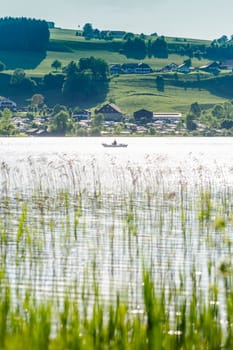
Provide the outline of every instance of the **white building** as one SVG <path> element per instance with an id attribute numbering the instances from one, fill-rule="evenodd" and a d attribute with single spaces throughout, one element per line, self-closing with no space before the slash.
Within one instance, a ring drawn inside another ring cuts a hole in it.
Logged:
<path id="1" fill-rule="evenodd" d="M 166 123 L 177 123 L 177 122 L 181 121 L 182 115 L 183 114 L 178 112 L 176 113 L 171 112 L 165 113 L 167 112 L 164 112 L 160 113 L 153 113 L 153 120 L 154 122 L 159 121 Z"/>

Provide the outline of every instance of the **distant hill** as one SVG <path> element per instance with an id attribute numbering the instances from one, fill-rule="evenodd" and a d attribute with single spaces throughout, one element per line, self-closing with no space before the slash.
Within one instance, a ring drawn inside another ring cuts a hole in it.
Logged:
<path id="1" fill-rule="evenodd" d="M 187 111 L 191 103 L 197 102 L 204 106 L 210 106 L 233 98 L 232 94 L 233 80 L 231 71 L 220 71 L 217 76 L 212 72 L 199 71 L 199 68 L 213 60 L 222 61 L 231 53 L 232 45 L 231 41 L 225 44 L 215 43 L 205 40 L 198 40 L 186 38 L 179 38 L 165 37 L 168 53 L 167 58 L 157 57 L 150 51 L 150 46 L 159 38 L 155 36 L 136 36 L 146 43 L 144 57 L 139 59 L 124 51 L 124 44 L 128 38 L 95 39 L 86 39 L 77 31 L 68 29 L 50 28 L 50 38 L 47 51 L 45 55 L 36 52 L 28 54 L 22 51 L 0 51 L 0 59 L 6 66 L 6 70 L 0 76 L 0 94 L 17 100 L 19 104 L 26 105 L 32 91 L 21 91 L 16 93 L 9 85 L 9 79 L 14 70 L 18 68 L 24 69 L 26 75 L 36 80 L 37 86 L 34 92 L 39 92 L 44 95 L 47 104 L 66 103 L 59 89 L 43 90 L 41 83 L 44 75 L 49 73 L 62 74 L 61 70 L 55 72 L 51 65 L 54 60 L 60 60 L 62 68 L 72 61 L 76 62 L 81 58 L 93 56 L 104 60 L 110 65 L 115 63 L 119 64 L 141 62 L 148 64 L 154 72 L 146 75 L 128 74 L 112 75 L 109 79 L 109 89 L 103 100 L 99 100 L 94 97 L 84 101 L 73 101 L 73 105 L 78 105 L 87 108 L 95 108 L 106 101 L 112 101 L 120 106 L 125 113 L 131 113 L 137 109 L 146 108 L 156 111 Z M 163 67 L 172 63 L 180 65 L 189 58 L 195 70 L 189 74 L 162 71 Z M 159 75 L 164 81 L 164 90 L 157 90 L 156 79 Z"/>

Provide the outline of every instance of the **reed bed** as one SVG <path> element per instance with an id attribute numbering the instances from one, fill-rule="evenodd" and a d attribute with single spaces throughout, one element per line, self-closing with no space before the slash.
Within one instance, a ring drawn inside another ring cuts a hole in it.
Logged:
<path id="1" fill-rule="evenodd" d="M 193 157 L 188 165 L 174 164 L 159 156 L 146 156 L 143 164 L 126 159 L 124 163 L 119 163 L 117 158 L 106 154 L 104 162 L 94 156 L 86 158 L 60 154 L 53 157 L 28 157 L 14 163 L 3 161 L 0 165 L 1 200 L 0 207 L 0 349 L 185 349 L 232 349 L 233 290 L 232 285 L 232 205 L 233 193 L 231 168 L 215 165 L 208 168 Z"/>

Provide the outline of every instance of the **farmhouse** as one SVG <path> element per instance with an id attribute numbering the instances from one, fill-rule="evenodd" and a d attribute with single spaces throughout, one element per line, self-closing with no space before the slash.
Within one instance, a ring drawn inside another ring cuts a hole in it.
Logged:
<path id="1" fill-rule="evenodd" d="M 147 64 L 143 63 L 124 63 L 126 64 L 122 64 L 121 69 L 123 73 L 128 74 L 147 74 L 152 72 L 152 71 L 151 67 Z"/>
<path id="2" fill-rule="evenodd" d="M 101 38 L 105 39 L 110 38 L 123 39 L 126 33 L 125 31 L 115 30 L 102 30 L 101 33 Z"/>
<path id="3" fill-rule="evenodd" d="M 125 31 L 117 30 L 113 30 L 109 31 L 109 36 L 113 37 L 114 38 L 118 38 L 123 39 L 126 33 Z"/>
<path id="4" fill-rule="evenodd" d="M 98 110 L 96 112 L 98 115 L 99 113 L 102 114 L 104 117 L 105 121 L 116 121 L 118 122 L 122 120 L 122 116 L 123 116 L 122 112 L 119 107 L 112 103 L 110 103 L 103 106 Z"/>
<path id="5" fill-rule="evenodd" d="M 134 113 L 134 117 L 135 123 L 138 123 L 143 124 L 152 122 L 153 114 L 154 113 L 145 109 L 141 109 L 135 112 Z"/>
<path id="6" fill-rule="evenodd" d="M 117 74 L 121 73 L 121 64 L 111 64 L 109 70 L 110 74 Z"/>
<path id="7" fill-rule="evenodd" d="M 199 68 L 200 70 L 208 72 L 214 72 L 219 69 L 219 62 L 218 64 L 215 60 L 214 62 L 210 62 L 207 64 L 200 67 Z"/>
<path id="8" fill-rule="evenodd" d="M 194 70 L 194 67 L 190 67 L 188 64 L 184 63 L 180 65 L 179 65 L 176 70 L 177 72 L 184 73 L 189 73 L 190 71 Z"/>
<path id="9" fill-rule="evenodd" d="M 178 65 L 175 63 L 173 62 L 165 66 L 160 70 L 163 72 L 173 72 L 177 70 Z"/>
<path id="10" fill-rule="evenodd" d="M 6 108 L 11 109 L 9 110 L 15 111 L 17 110 L 17 106 L 15 102 L 5 97 L 1 96 L 0 97 L 0 110 L 4 110 Z"/>
<path id="11" fill-rule="evenodd" d="M 78 121 L 83 120 L 90 120 L 91 116 L 91 112 L 89 110 L 85 109 L 79 111 L 75 113 L 74 112 L 73 118 Z"/>

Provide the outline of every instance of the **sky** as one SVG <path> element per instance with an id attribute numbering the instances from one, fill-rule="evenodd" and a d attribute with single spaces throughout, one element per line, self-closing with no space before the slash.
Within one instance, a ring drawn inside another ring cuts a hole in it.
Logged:
<path id="1" fill-rule="evenodd" d="M 82 28 L 85 23 L 91 23 L 93 27 L 102 30 L 123 30 L 135 33 L 139 33 L 150 34 L 155 32 L 159 35 L 213 40 L 225 35 L 230 38 L 233 33 L 232 17 L 233 9 L 233 0 L 226 0 L 222 3 L 216 0 L 196 0 L 192 2 L 189 0 L 64 0 L 8 0 L 1 3 L 1 17 L 11 16 L 12 17 L 27 17 L 46 20 L 55 22 L 56 27 L 71 29 L 75 29 Z"/>

